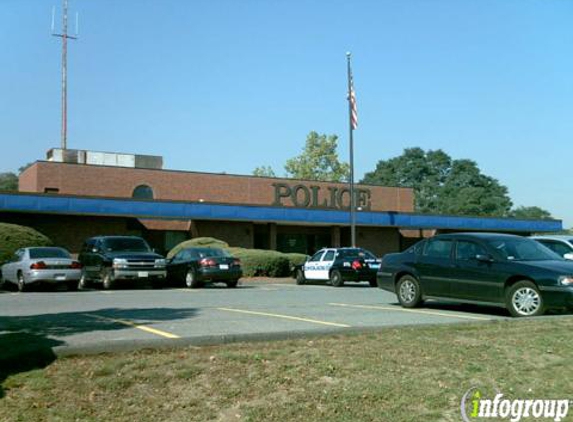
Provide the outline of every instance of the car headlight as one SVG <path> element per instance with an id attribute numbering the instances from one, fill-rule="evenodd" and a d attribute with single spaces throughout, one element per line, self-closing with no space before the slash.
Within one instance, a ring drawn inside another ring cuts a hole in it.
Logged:
<path id="1" fill-rule="evenodd" d="M 155 262 L 155 267 L 165 267 L 166 265 L 166 260 L 164 259 L 156 259 Z"/>
<path id="2" fill-rule="evenodd" d="M 113 268 L 123 268 L 127 267 L 128 263 L 127 259 L 115 258 L 113 260 Z"/>
<path id="3" fill-rule="evenodd" d="M 560 276 L 558 280 L 559 284 L 563 286 L 573 286 L 573 276 Z"/>

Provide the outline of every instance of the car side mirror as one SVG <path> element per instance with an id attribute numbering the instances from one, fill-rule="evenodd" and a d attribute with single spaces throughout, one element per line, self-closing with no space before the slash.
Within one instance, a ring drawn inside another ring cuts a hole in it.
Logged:
<path id="1" fill-rule="evenodd" d="M 567 253 L 563 255 L 563 258 L 567 260 L 573 260 L 573 253 Z"/>
<path id="2" fill-rule="evenodd" d="M 479 261 L 481 262 L 485 262 L 490 263 L 494 261 L 492 257 L 488 254 L 477 254 L 475 258 Z"/>

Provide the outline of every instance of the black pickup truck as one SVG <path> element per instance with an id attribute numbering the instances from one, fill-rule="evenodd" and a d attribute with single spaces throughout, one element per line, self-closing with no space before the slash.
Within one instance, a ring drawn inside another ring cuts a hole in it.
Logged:
<path id="1" fill-rule="evenodd" d="M 163 257 L 152 250 L 143 238 L 132 236 L 99 236 L 88 239 L 82 247 L 78 259 L 82 266 L 82 274 L 79 283 L 79 289 L 87 288 L 91 283 L 101 283 L 104 289 L 111 289 L 116 283 L 129 280 L 139 281 L 143 280 L 151 282 L 154 288 L 159 288 L 164 286 L 166 279 L 166 261 Z"/>

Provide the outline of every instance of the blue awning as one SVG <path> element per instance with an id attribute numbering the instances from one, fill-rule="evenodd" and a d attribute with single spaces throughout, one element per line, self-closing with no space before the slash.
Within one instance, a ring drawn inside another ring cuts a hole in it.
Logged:
<path id="1" fill-rule="evenodd" d="M 17 193 L 0 193 L 0 212 L 15 212 L 53 214 L 128 217 L 154 219 L 185 219 L 290 223 L 313 224 L 349 225 L 349 211 L 263 206 L 236 205 L 190 202 L 101 198 L 60 195 Z M 365 212 L 361 211 L 356 213 L 356 224 L 362 226 L 392 227 L 410 229 L 428 229 L 533 232 L 553 232 L 562 230 L 562 220 L 522 220 L 507 218 L 448 216 L 392 212 Z"/>

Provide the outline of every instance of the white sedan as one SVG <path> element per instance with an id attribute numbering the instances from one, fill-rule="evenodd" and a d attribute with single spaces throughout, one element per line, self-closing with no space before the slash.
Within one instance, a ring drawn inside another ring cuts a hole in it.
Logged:
<path id="1" fill-rule="evenodd" d="M 68 287 L 68 290 L 76 290 L 81 276 L 81 264 L 77 261 L 73 260 L 69 252 L 63 248 L 53 247 L 30 247 L 17 250 L 10 261 L 1 267 L 0 279 L 5 283 L 7 282 L 15 284 L 20 292 L 28 290 L 31 285 L 39 283 L 64 284 Z"/>

